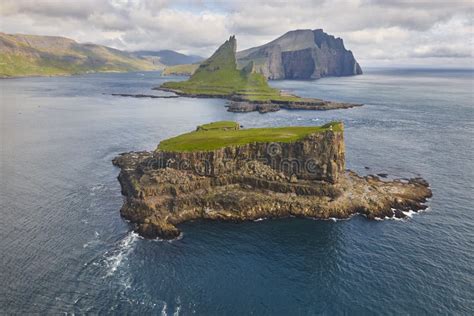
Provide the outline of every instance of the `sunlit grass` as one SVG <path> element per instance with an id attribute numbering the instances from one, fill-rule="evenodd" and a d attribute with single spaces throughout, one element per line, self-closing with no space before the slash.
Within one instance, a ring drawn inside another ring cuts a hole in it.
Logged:
<path id="1" fill-rule="evenodd" d="M 208 129 L 201 129 L 162 141 L 158 146 L 158 150 L 178 152 L 203 151 L 208 151 L 230 146 L 237 146 L 252 143 L 281 142 L 285 143 L 299 140 L 312 133 L 324 132 L 329 130 L 336 131 L 342 131 L 342 125 L 338 122 L 332 122 L 322 126 L 290 127 L 262 128 L 255 128 L 235 130 L 230 129 L 227 127 L 235 126 L 236 122 L 222 121 L 204 125 Z"/>

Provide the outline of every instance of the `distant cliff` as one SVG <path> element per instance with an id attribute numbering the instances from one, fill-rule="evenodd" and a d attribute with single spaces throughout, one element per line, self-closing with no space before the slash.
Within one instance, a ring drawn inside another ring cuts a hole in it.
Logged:
<path id="1" fill-rule="evenodd" d="M 254 71 L 261 73 L 269 79 L 315 79 L 328 76 L 348 76 L 362 74 L 361 68 L 355 59 L 352 52 L 344 47 L 343 40 L 335 37 L 326 33 L 321 29 L 315 30 L 297 30 L 289 32 L 271 42 L 261 46 L 248 49 L 237 53 L 238 63 L 240 67 L 247 65 L 250 61 L 254 61 Z"/>
<path id="2" fill-rule="evenodd" d="M 0 77 L 35 76 L 42 76 L 65 75 L 93 72 L 116 72 L 158 70 L 164 66 L 135 56 L 133 54 L 108 47 L 94 44 L 80 44 L 71 39 L 62 37 L 13 34 L 0 33 Z"/>

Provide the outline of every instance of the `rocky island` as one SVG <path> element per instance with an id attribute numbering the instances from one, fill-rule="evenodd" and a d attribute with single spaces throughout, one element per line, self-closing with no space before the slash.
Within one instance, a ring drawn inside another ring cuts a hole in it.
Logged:
<path id="1" fill-rule="evenodd" d="M 236 54 L 237 43 L 235 37 L 231 36 L 210 58 L 201 63 L 192 76 L 187 81 L 173 82 L 166 82 L 154 89 L 172 92 L 180 96 L 212 98 L 223 98 L 229 100 L 228 112 L 245 112 L 258 111 L 262 113 L 281 110 L 281 108 L 290 109 L 315 110 L 322 110 L 348 108 L 362 105 L 347 103 L 333 102 L 312 98 L 303 98 L 290 94 L 286 94 L 269 86 L 265 76 L 256 72 L 254 61 L 250 61 L 241 69 L 237 69 Z"/>
<path id="2" fill-rule="evenodd" d="M 255 128 L 243 129 L 235 122 L 222 121 L 199 126 L 195 131 L 162 141 L 154 152 L 133 152 L 121 154 L 113 160 L 113 164 L 121 168 L 119 179 L 125 199 L 120 215 L 132 222 L 140 235 L 147 238 L 173 239 L 179 236 L 180 232 L 176 225 L 190 220 L 201 219 L 231 221 L 241 221 L 294 216 L 324 219 L 335 218 L 347 218 L 355 214 L 362 214 L 371 219 L 391 217 L 404 218 L 407 211 L 418 211 L 426 208 L 425 202 L 432 194 L 426 181 L 420 178 L 388 181 L 374 176 L 363 177 L 345 169 L 344 128 L 342 123 L 334 122 L 322 126 L 302 127 Z"/>

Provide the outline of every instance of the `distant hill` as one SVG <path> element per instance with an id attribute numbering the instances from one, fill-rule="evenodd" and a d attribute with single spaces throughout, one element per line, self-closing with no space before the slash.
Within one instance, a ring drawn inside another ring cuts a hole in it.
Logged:
<path id="1" fill-rule="evenodd" d="M 162 69 L 164 65 L 156 64 L 127 52 L 100 45 L 90 44 L 80 44 L 71 39 L 62 37 L 13 34 L 0 33 L 0 77 L 66 75 L 93 72 L 120 72 L 157 70 Z"/>
<path id="2" fill-rule="evenodd" d="M 321 29 L 311 30 L 298 30 L 287 32 L 282 36 L 264 45 L 237 52 L 237 59 L 240 68 L 246 65 L 252 60 L 254 63 L 254 70 L 262 74 L 269 79 L 315 79 L 328 76 L 346 76 L 362 74 L 362 70 L 350 50 L 346 50 L 342 40 L 326 33 Z"/>
<path id="3" fill-rule="evenodd" d="M 162 64 L 166 66 L 170 66 L 186 64 L 192 64 L 200 62 L 204 60 L 204 58 L 200 56 L 194 55 L 188 55 L 182 54 L 172 50 L 148 51 L 145 50 L 141 51 L 137 51 L 133 53 L 139 57 L 146 58 L 152 60 L 157 60 Z"/>
<path id="4" fill-rule="evenodd" d="M 199 63 L 194 63 L 196 64 L 184 64 L 180 65 L 166 66 L 162 73 L 163 76 L 175 75 L 182 76 L 191 76 L 199 67 Z"/>

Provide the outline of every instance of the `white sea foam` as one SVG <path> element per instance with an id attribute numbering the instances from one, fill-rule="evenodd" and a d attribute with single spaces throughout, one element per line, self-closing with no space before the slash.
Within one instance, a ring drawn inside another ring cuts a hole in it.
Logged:
<path id="1" fill-rule="evenodd" d="M 258 218 L 253 221 L 255 222 L 259 222 L 264 220 L 267 218 Z"/>
<path id="2" fill-rule="evenodd" d="M 175 307 L 177 308 L 176 309 L 174 313 L 173 312 L 173 316 L 179 316 L 181 308 L 181 306 L 179 305 Z"/>
<path id="3" fill-rule="evenodd" d="M 83 245 L 83 249 L 84 248 L 90 247 L 89 246 L 94 244 L 98 244 L 100 241 L 99 237 L 100 235 L 96 230 L 94 234 L 94 239 L 87 242 Z"/>
<path id="4" fill-rule="evenodd" d="M 403 218 L 399 218 L 394 216 L 390 217 L 386 216 L 381 220 L 387 220 L 402 221 L 406 219 Z"/>
<path id="5" fill-rule="evenodd" d="M 181 300 L 179 296 L 178 296 L 176 300 L 176 308 L 173 314 L 173 316 L 179 316 L 179 315 L 181 308 Z"/>
<path id="6" fill-rule="evenodd" d="M 116 270 L 120 267 L 123 261 L 128 255 L 132 251 L 135 241 L 139 238 L 138 234 L 134 232 L 130 232 L 130 233 L 126 235 L 123 239 L 119 241 L 116 249 L 109 253 L 106 253 L 106 257 L 105 262 L 108 269 L 106 277 L 107 276 L 113 275 Z"/>
<path id="7" fill-rule="evenodd" d="M 353 214 L 346 218 L 338 218 L 332 217 L 326 218 L 308 217 L 304 217 L 306 218 L 317 221 L 330 221 L 334 222 L 350 220 L 353 216 L 357 215 L 358 214 Z"/>
<path id="8" fill-rule="evenodd" d="M 163 307 L 161 311 L 161 315 L 163 316 L 167 316 L 168 315 L 167 310 L 167 304 L 166 302 L 162 302 L 164 303 Z"/>
<path id="9" fill-rule="evenodd" d="M 90 193 L 88 193 L 92 196 L 95 196 L 95 192 L 99 191 L 105 188 L 104 184 L 99 184 L 92 186 L 90 189 Z"/>

